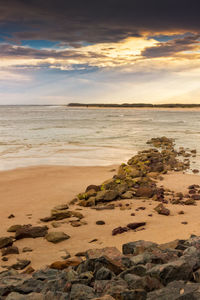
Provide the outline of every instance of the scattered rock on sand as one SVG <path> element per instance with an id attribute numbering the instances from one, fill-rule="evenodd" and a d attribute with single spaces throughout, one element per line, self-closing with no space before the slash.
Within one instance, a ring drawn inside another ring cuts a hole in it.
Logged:
<path id="1" fill-rule="evenodd" d="M 99 225 L 104 225 L 105 223 L 105 221 L 101 220 L 96 221 L 96 224 Z"/>
<path id="2" fill-rule="evenodd" d="M 119 234 L 126 232 L 130 229 L 126 227 L 122 227 L 120 226 L 112 230 L 112 234 L 113 236 Z"/>
<path id="3" fill-rule="evenodd" d="M 19 259 L 17 260 L 18 262 L 12 265 L 11 268 L 15 269 L 16 270 L 22 270 L 23 269 L 30 264 L 30 262 L 32 261 L 28 260 Z"/>
<path id="4" fill-rule="evenodd" d="M 12 214 L 11 213 L 8 217 L 8 219 L 14 218 L 16 217 Z"/>
<path id="5" fill-rule="evenodd" d="M 153 209 L 159 214 L 168 216 L 169 214 L 170 216 L 170 210 L 165 207 L 161 202 L 160 204 Z"/>
<path id="6" fill-rule="evenodd" d="M 138 228 L 139 227 L 147 225 L 146 224 L 146 222 L 140 222 L 136 223 L 129 223 L 127 226 L 128 228 L 134 230 Z"/>
<path id="7" fill-rule="evenodd" d="M 34 250 L 32 248 L 28 247 L 24 247 L 22 250 L 22 252 L 32 252 Z"/>
<path id="8" fill-rule="evenodd" d="M 34 238 L 43 237 L 47 234 L 48 228 L 47 226 L 37 226 L 25 225 L 18 229 L 17 230 L 15 234 L 15 237 L 17 240 L 25 238 Z"/>
<path id="9" fill-rule="evenodd" d="M 71 266 L 78 266 L 82 261 L 83 260 L 79 257 L 75 256 L 75 257 L 70 258 L 64 261 L 57 261 L 51 264 L 49 267 L 53 269 L 62 270 L 67 268 Z"/>
<path id="10" fill-rule="evenodd" d="M 19 249 L 15 246 L 10 246 L 6 248 L 4 248 L 1 250 L 2 254 L 2 256 L 5 256 L 11 254 L 19 254 Z"/>
<path id="11" fill-rule="evenodd" d="M 62 241 L 66 240 L 70 238 L 71 237 L 63 232 L 51 232 L 49 233 L 45 236 L 45 237 L 48 242 L 57 243 L 61 242 Z"/>
<path id="12" fill-rule="evenodd" d="M 1 237 L 0 240 L 0 249 L 5 247 L 12 246 L 13 242 L 13 239 L 10 237 Z"/>
<path id="13" fill-rule="evenodd" d="M 21 225 L 17 225 L 19 224 L 15 225 L 11 225 L 8 229 L 7 232 L 15 232 L 23 226 Z"/>

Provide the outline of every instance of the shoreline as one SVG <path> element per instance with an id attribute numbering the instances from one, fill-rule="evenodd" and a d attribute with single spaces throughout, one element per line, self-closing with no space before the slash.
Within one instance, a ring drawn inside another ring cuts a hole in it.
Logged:
<path id="1" fill-rule="evenodd" d="M 79 192 L 84 191 L 87 186 L 91 184 L 100 184 L 114 175 L 118 166 L 111 166 L 105 167 L 77 167 L 55 166 L 38 166 L 21 168 L 0 172 L 0 193 L 1 197 L 0 208 L 0 216 L 2 223 L 0 230 L 0 237 L 12 235 L 6 231 L 11 225 L 22 224 L 31 224 L 34 226 L 42 226 L 47 225 L 49 228 L 49 232 L 62 231 L 69 235 L 70 239 L 57 244 L 48 243 L 44 238 L 30 239 L 24 239 L 16 241 L 15 245 L 19 248 L 20 254 L 16 255 L 8 255 L 9 259 L 7 263 L 1 261 L 0 265 L 9 265 L 17 261 L 15 259 L 30 259 L 32 268 L 37 269 L 46 266 L 57 260 L 61 260 L 64 248 L 73 256 L 78 252 L 90 249 L 114 246 L 121 250 L 122 244 L 136 240 L 149 240 L 154 242 L 163 243 L 171 241 L 177 238 L 187 238 L 192 234 L 200 235 L 200 223 L 199 219 L 200 207 L 200 201 L 197 201 L 197 206 L 187 206 L 167 204 L 171 212 L 171 216 L 163 216 L 156 213 L 153 208 L 159 203 L 152 200 L 137 199 L 123 200 L 123 207 L 129 204 L 131 209 L 117 207 L 113 210 L 108 210 L 100 211 L 86 207 L 82 207 L 75 205 L 70 207 L 70 210 L 79 211 L 84 215 L 83 220 L 88 224 L 77 227 L 72 227 L 68 219 L 60 221 L 58 228 L 54 228 L 51 222 L 45 224 L 39 219 L 49 215 L 52 208 L 57 205 L 69 203 Z M 163 185 L 167 188 L 171 188 L 176 192 L 181 191 L 185 193 L 189 184 L 200 183 L 200 175 L 184 174 L 181 172 L 174 172 L 164 176 L 164 180 L 160 181 L 158 185 Z M 111 236 L 112 229 L 118 226 L 124 226 L 129 222 L 147 222 L 145 230 L 133 232 L 127 232 L 121 235 Z M 22 252 L 23 247 L 30 247 L 34 251 L 25 253 Z M 97 220 L 104 220 L 106 225 L 100 226 L 96 225 Z M 185 214 L 181 215 L 177 214 L 180 210 L 184 210 Z M 137 211 L 138 207 L 145 207 L 145 211 L 141 210 Z M 9 214 L 14 214 L 14 218 L 8 219 Z M 183 221 L 188 221 L 187 225 L 180 224 Z M 96 242 L 90 243 L 92 239 L 97 239 Z M 115 201 L 115 203 L 122 203 L 122 201 Z M 152 217 L 147 216 L 152 213 Z M 134 212 L 135 216 L 130 215 Z"/>
<path id="2" fill-rule="evenodd" d="M 141 110 L 160 111 L 178 112 L 196 112 L 194 111 L 198 112 L 200 111 L 200 107 L 191 107 L 193 108 L 185 107 L 186 108 L 178 107 L 173 107 L 175 108 L 169 107 L 92 107 L 78 106 L 80 107 L 72 106 L 65 106 L 69 109 L 83 109 L 88 110 L 93 109 L 91 110 L 100 109 L 118 109 L 116 110 L 123 109 Z"/>

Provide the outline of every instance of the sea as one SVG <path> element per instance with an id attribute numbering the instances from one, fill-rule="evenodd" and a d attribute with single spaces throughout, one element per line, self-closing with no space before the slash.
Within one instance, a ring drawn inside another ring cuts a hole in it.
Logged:
<path id="1" fill-rule="evenodd" d="M 175 139 L 176 147 L 184 146 L 184 147 L 197 150 L 197 157 L 191 159 L 191 168 L 200 168 L 200 112 L 187 110 L 182 111 L 138 109 L 130 108 L 132 109 L 92 108 L 76 108 L 64 106 L 0 106 L 0 170 L 8 170 L 26 166 L 47 165 L 86 166 L 99 166 L 114 165 L 125 162 L 139 151 L 148 148 L 146 141 L 153 137 L 167 136 Z"/>

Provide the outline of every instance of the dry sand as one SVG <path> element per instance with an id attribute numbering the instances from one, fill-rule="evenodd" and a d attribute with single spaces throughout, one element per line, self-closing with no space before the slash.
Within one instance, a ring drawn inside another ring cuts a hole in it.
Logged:
<path id="1" fill-rule="evenodd" d="M 72 227 L 67 219 L 62 221 L 61 227 L 55 229 L 48 222 L 49 231 L 63 231 L 72 237 L 70 239 L 57 244 L 48 243 L 44 238 L 30 239 L 25 239 L 14 242 L 20 251 L 20 255 L 8 255 L 8 262 L 0 262 L 0 266 L 14 263 L 17 258 L 27 258 L 31 260 L 31 265 L 36 269 L 44 266 L 61 259 L 64 254 L 62 250 L 65 249 L 73 256 L 77 252 L 86 250 L 90 248 L 101 248 L 107 246 L 115 246 L 121 250 L 122 243 L 143 239 L 161 243 L 167 242 L 179 238 L 188 238 L 192 233 L 200 236 L 200 200 L 196 206 L 165 205 L 171 210 L 171 216 L 165 216 L 159 215 L 152 209 L 159 203 L 149 200 L 121 200 L 120 203 L 128 203 L 132 206 L 130 210 L 122 210 L 118 207 L 113 210 L 98 211 L 88 208 L 82 208 L 81 212 L 85 217 L 87 224 L 80 227 Z M 100 184 L 105 180 L 113 176 L 116 166 L 100 167 L 75 167 L 53 166 L 39 166 L 0 172 L 0 216 L 1 220 L 0 237 L 11 235 L 6 231 L 10 225 L 21 224 L 44 225 L 38 220 L 42 217 L 48 216 L 51 210 L 55 205 L 67 203 L 74 198 L 77 193 L 84 191 L 89 184 Z M 178 192 L 186 192 L 189 184 L 200 184 L 200 176 L 180 173 L 173 174 L 165 175 L 164 179 L 159 184 Z M 112 229 L 119 226 L 125 226 L 131 222 L 141 222 L 147 222 L 145 229 L 136 232 L 132 231 L 115 236 L 111 235 Z M 21 253 L 24 246 L 33 248 L 33 252 L 25 253 Z M 106 225 L 96 225 L 96 220 L 104 220 Z M 139 206 L 145 206 L 146 210 L 135 211 Z M 9 214 L 14 214 L 16 218 L 8 219 Z M 185 214 L 181 215 L 177 214 L 180 210 L 184 210 Z M 187 225 L 180 224 L 183 221 L 188 221 Z M 89 243 L 92 239 L 97 239 L 97 242 Z M 76 209 L 81 207 L 74 206 L 70 209 Z M 152 217 L 148 216 L 150 214 L 154 215 Z M 135 216 L 130 215 L 134 212 Z"/>

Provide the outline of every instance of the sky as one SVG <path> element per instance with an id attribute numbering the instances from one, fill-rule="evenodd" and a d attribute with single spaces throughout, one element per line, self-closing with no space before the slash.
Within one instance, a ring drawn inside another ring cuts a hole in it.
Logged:
<path id="1" fill-rule="evenodd" d="M 92 103 L 200 103 L 200 0 L 186 0 L 60 0 L 0 0 L 0 105 L 13 104 L 67 104 L 73 102 Z"/>

